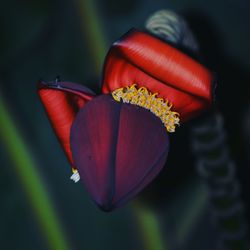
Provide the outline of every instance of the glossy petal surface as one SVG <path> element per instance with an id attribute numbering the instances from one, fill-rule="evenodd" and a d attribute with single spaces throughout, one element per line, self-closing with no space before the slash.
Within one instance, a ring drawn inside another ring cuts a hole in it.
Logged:
<path id="1" fill-rule="evenodd" d="M 208 107 L 211 103 L 212 93 L 211 89 L 212 81 L 212 74 L 203 66 L 188 56 L 162 41 L 146 33 L 140 32 L 133 29 L 116 42 L 112 46 L 106 58 L 104 67 L 103 84 L 102 92 L 108 93 L 118 88 L 128 86 L 136 83 L 139 87 L 144 86 L 154 93 L 158 93 L 160 97 L 169 100 L 173 105 L 173 109 L 181 114 L 181 121 L 188 120 Z"/>
<path id="2" fill-rule="evenodd" d="M 103 210 L 108 211 L 120 206 L 132 198 L 148 184 L 152 181 L 162 168 L 165 162 L 167 156 L 169 145 L 169 140 L 167 132 L 160 119 L 147 110 L 130 104 L 125 104 L 117 102 L 109 95 L 102 95 L 87 103 L 84 108 L 80 110 L 76 117 L 71 130 L 71 145 L 74 161 L 84 184 L 93 199 Z"/>
<path id="3" fill-rule="evenodd" d="M 70 146 L 70 129 L 74 119 L 79 109 L 83 107 L 88 101 L 92 99 L 95 95 L 92 91 L 85 87 L 78 84 L 65 82 L 51 82 L 53 83 L 40 82 L 38 85 L 38 93 L 43 104 L 49 119 L 56 134 L 72 166 L 74 166 Z"/>

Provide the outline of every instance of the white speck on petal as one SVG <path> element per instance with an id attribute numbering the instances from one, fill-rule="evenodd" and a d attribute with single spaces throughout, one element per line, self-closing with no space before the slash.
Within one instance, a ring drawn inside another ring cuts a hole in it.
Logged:
<path id="1" fill-rule="evenodd" d="M 78 171 L 76 171 L 71 175 L 70 179 L 74 181 L 75 183 L 79 181 L 80 180 L 80 176 Z"/>

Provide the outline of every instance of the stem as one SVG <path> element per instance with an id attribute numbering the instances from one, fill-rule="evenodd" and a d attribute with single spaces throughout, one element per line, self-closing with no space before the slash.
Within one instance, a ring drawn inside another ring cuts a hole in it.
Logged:
<path id="1" fill-rule="evenodd" d="M 33 210 L 36 215 L 42 231 L 47 241 L 49 249 L 56 250 L 65 250 L 70 249 L 69 247 L 55 211 L 51 204 L 52 204 L 48 194 L 37 171 L 37 167 L 32 158 L 26 145 L 14 124 L 8 112 L 2 96 L 0 94 L 0 130 L 1 142 L 5 145 L 5 149 L 13 163 L 12 167 L 14 167 L 16 172 L 25 191 Z"/>
<path id="2" fill-rule="evenodd" d="M 141 235 L 143 239 L 144 245 L 144 249 L 149 250 L 165 250 L 169 249 L 164 244 L 163 238 L 161 232 L 161 227 L 159 221 L 155 212 L 151 209 L 147 207 L 146 207 L 138 201 L 134 203 L 134 212 L 137 222 L 138 228 L 140 229 Z"/>
<path id="3" fill-rule="evenodd" d="M 107 51 L 107 46 L 105 37 L 104 33 L 102 29 L 101 21 L 97 12 L 97 8 L 96 8 L 93 0 L 75 0 L 76 2 L 76 8 L 80 15 L 82 29 L 83 29 L 84 38 L 87 42 L 88 47 L 97 75 L 101 72 L 104 59 L 105 56 Z"/>

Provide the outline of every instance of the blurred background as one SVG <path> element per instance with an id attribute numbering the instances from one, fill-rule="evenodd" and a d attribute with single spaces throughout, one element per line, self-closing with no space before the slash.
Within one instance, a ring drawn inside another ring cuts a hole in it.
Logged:
<path id="1" fill-rule="evenodd" d="M 0 172 L 0 250 L 76 249 L 101 250 L 105 249 L 158 250 L 206 250 L 216 249 L 221 238 L 218 223 L 212 213 L 206 179 L 202 178 L 196 168 L 196 158 L 191 149 L 192 139 L 192 126 L 200 121 L 192 121 L 182 126 L 171 138 L 171 147 L 167 164 L 159 176 L 134 201 L 112 213 L 104 213 L 93 204 L 81 183 L 74 184 L 69 178 L 71 173 L 69 164 L 52 130 L 36 92 L 36 83 L 39 79 L 52 80 L 58 75 L 65 81 L 82 83 L 98 93 L 100 90 L 101 70 L 105 54 L 112 43 L 132 27 L 143 29 L 146 19 L 154 12 L 161 9 L 170 9 L 177 12 L 186 18 L 200 45 L 203 63 L 217 74 L 218 84 L 216 98 L 216 105 L 224 118 L 224 129 L 227 135 L 226 143 L 236 167 L 235 178 L 240 183 L 241 191 L 237 198 L 243 204 L 244 212 L 240 215 L 242 223 L 248 225 L 250 202 L 249 190 L 250 164 L 250 62 L 250 28 L 250 3 L 246 0 L 209 1 L 195 0 L 128 0 L 124 1 L 106 0 L 35 0 L 11 0 L 0 2 L 0 152 L 1 165 Z M 245 244 L 237 243 L 224 249 L 248 249 Z M 242 238 L 248 238 L 247 229 Z M 207 119 L 205 114 L 200 119 Z"/>

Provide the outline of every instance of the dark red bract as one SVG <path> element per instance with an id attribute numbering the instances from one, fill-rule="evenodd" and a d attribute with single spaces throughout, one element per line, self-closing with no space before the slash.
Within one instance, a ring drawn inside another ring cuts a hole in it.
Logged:
<path id="1" fill-rule="evenodd" d="M 84 183 L 88 191 L 99 206 L 104 210 L 110 210 L 121 205 L 134 196 L 150 182 L 156 176 L 163 166 L 167 156 L 169 145 L 168 135 L 165 128 L 162 125 L 160 119 L 147 110 L 130 104 L 117 103 L 110 95 L 101 95 L 90 102 L 77 114 L 71 130 L 71 143 L 73 158 Z"/>

